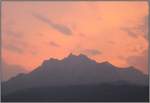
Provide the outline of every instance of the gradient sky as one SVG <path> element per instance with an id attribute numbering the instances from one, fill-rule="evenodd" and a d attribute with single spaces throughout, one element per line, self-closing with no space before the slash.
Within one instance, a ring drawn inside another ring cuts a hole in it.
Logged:
<path id="1" fill-rule="evenodd" d="M 78 54 L 82 53 L 99 62 L 108 61 L 116 66 L 122 67 L 133 66 L 147 74 L 148 68 L 148 8 L 148 4 L 146 1 L 140 2 L 106 2 L 102 1 L 92 2 L 59 2 L 32 2 L 30 1 L 26 2 L 22 2 L 14 1 L 12 2 L 6 1 L 2 3 L 2 58 L 6 63 L 15 65 L 19 65 L 25 68 L 30 71 L 34 69 L 41 64 L 43 60 L 48 59 L 52 57 L 61 59 L 65 57 L 71 53 Z"/>

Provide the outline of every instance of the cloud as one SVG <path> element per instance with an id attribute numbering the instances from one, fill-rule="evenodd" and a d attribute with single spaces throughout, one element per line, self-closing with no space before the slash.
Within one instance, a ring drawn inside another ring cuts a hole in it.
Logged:
<path id="1" fill-rule="evenodd" d="M 31 53 L 33 56 L 37 56 L 38 54 L 38 52 L 36 51 L 31 51 Z"/>
<path id="2" fill-rule="evenodd" d="M 83 49 L 82 52 L 88 55 L 92 56 L 101 54 L 102 53 L 98 50 L 94 49 Z"/>
<path id="3" fill-rule="evenodd" d="M 135 38 L 139 36 L 139 33 L 141 37 L 142 36 L 146 39 L 148 39 L 148 15 L 144 16 L 140 19 L 139 20 L 136 24 L 135 26 L 129 27 L 123 27 L 120 29 L 128 33 L 129 36 L 135 37 Z"/>
<path id="4" fill-rule="evenodd" d="M 65 35 L 72 35 L 72 32 L 70 28 L 65 25 L 61 24 L 55 23 L 49 19 L 43 16 L 38 14 L 33 13 L 31 14 L 39 20 L 49 25 L 50 26 L 54 29 L 55 29 Z"/>
<path id="5" fill-rule="evenodd" d="M 136 37 L 138 36 L 136 32 L 131 28 L 125 27 L 123 27 L 120 29 L 128 33 L 129 36 L 137 38 Z"/>
<path id="6" fill-rule="evenodd" d="M 108 44 L 114 45 L 115 43 L 116 42 L 111 40 L 107 42 L 110 43 Z"/>
<path id="7" fill-rule="evenodd" d="M 7 44 L 9 45 L 4 45 L 4 49 L 11 50 L 9 51 L 15 52 L 20 54 L 23 53 L 23 49 L 17 46 L 12 44 Z"/>
<path id="8" fill-rule="evenodd" d="M 15 31 L 14 29 L 10 28 L 9 27 L 7 31 L 6 29 L 6 34 L 9 36 L 13 37 L 17 38 L 15 37 L 19 38 L 23 38 L 23 33 L 21 32 Z"/>
<path id="9" fill-rule="evenodd" d="M 24 34 L 20 32 L 16 31 L 15 31 L 11 28 L 7 28 L 9 29 L 5 31 L 7 36 L 3 36 L 7 39 L 9 39 L 8 42 L 22 46 L 27 47 L 28 45 L 28 44 L 24 39 Z"/>
<path id="10" fill-rule="evenodd" d="M 81 33 L 79 33 L 80 36 L 85 38 L 87 36 L 85 34 Z"/>
<path id="11" fill-rule="evenodd" d="M 51 46 L 56 47 L 60 47 L 60 45 L 56 44 L 56 43 L 51 41 L 50 44 Z"/>
<path id="12" fill-rule="evenodd" d="M 73 47 L 71 51 L 72 53 L 76 53 L 79 54 L 77 53 L 81 54 L 81 53 L 85 54 L 89 56 L 93 56 L 102 54 L 102 52 L 96 49 L 87 49 L 82 46 L 80 45 L 82 44 L 77 44 L 74 48 Z"/>
<path id="13" fill-rule="evenodd" d="M 148 15 L 145 15 L 141 20 L 136 29 L 140 31 L 143 35 L 145 38 L 146 39 L 148 39 Z"/>

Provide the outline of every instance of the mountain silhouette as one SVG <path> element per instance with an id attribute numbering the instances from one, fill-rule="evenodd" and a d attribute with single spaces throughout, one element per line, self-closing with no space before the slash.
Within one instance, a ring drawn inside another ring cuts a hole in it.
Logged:
<path id="1" fill-rule="evenodd" d="M 2 76 L 1 80 L 3 81 L 6 81 L 13 77 L 14 77 L 20 73 L 27 73 L 28 71 L 24 68 L 18 65 L 9 64 L 7 63 L 2 59 L 1 66 L 2 70 L 1 68 L 2 72 L 1 76 L 2 74 L 1 78 Z"/>
<path id="2" fill-rule="evenodd" d="M 123 88 L 119 86 L 121 85 L 135 85 L 135 88 L 140 88 L 139 90 L 144 87 L 147 87 L 149 83 L 148 82 L 148 75 L 146 75 L 139 71 L 133 67 L 123 68 L 119 68 L 114 66 L 108 62 L 97 63 L 97 62 L 87 57 L 87 56 L 83 54 L 77 55 L 73 55 L 72 52 L 69 56 L 61 60 L 50 58 L 49 60 L 45 60 L 41 65 L 31 72 L 27 74 L 21 74 L 7 81 L 2 83 L 2 94 L 4 98 L 2 99 L 5 101 L 9 100 L 11 97 L 16 96 L 17 99 L 19 97 L 18 92 L 20 95 L 21 91 L 25 91 L 24 98 L 27 94 L 29 95 L 30 93 L 31 97 L 36 96 L 31 94 L 34 94 L 40 87 L 40 90 L 47 90 L 44 88 L 48 88 L 48 90 L 52 90 L 51 86 L 52 87 L 58 87 L 58 85 L 61 89 L 59 90 L 64 90 L 68 91 L 68 89 L 62 87 L 75 86 L 79 85 L 79 88 L 85 88 L 90 85 L 92 85 L 91 88 L 102 88 L 101 84 L 106 84 L 104 83 L 110 84 L 112 89 L 115 85 L 120 87 L 117 88 Z M 114 94 L 117 89 L 113 90 L 111 90 Z M 63 100 L 57 98 L 56 101 Z M 53 93 L 55 96 L 55 94 L 53 91 L 51 95 L 51 97 Z M 73 91 L 77 89 L 71 89 Z M 91 90 L 95 91 L 95 89 L 91 89 Z M 142 89 L 143 92 L 146 89 Z M 83 101 L 88 101 L 84 99 L 83 99 Z M 30 98 L 31 100 L 34 98 Z"/>

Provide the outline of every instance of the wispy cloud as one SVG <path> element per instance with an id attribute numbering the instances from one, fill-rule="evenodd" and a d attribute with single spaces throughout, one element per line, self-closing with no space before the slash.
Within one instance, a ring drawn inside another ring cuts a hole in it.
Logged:
<path id="1" fill-rule="evenodd" d="M 9 51 L 15 52 L 21 54 L 23 53 L 23 49 L 15 45 L 11 44 L 6 44 L 8 45 L 4 45 L 4 49 L 11 50 Z"/>
<path id="2" fill-rule="evenodd" d="M 50 44 L 51 46 L 55 47 L 59 47 L 61 46 L 56 43 L 51 41 Z"/>
<path id="3" fill-rule="evenodd" d="M 26 46 L 27 48 L 28 44 L 24 39 L 24 33 L 22 32 L 20 32 L 11 28 L 9 28 L 6 30 L 5 31 L 6 36 L 3 37 L 8 38 L 9 38 L 9 42 L 13 42 L 11 43 L 16 44 L 20 46 Z"/>
<path id="4" fill-rule="evenodd" d="M 129 27 L 130 26 L 126 27 L 128 26 L 124 27 L 121 27 L 121 30 L 127 33 L 128 33 L 129 36 L 134 37 L 135 37 L 135 38 L 139 36 L 139 33 L 141 37 L 142 36 L 146 39 L 148 39 L 148 16 L 146 16 L 148 15 L 144 16 L 140 19 L 139 20 L 136 24 L 136 25 Z"/>
<path id="5" fill-rule="evenodd" d="M 146 40 L 147 38 L 148 40 L 148 15 L 144 15 L 146 16 L 142 17 L 139 24 L 137 24 L 136 30 L 137 30 L 142 33 Z"/>
<path id="6" fill-rule="evenodd" d="M 41 15 L 34 13 L 32 13 L 33 16 L 39 20 L 47 24 L 53 28 L 54 29 L 55 29 L 65 35 L 72 35 L 72 30 L 67 26 L 63 24 L 56 23 L 49 19 Z"/>
<path id="7" fill-rule="evenodd" d="M 98 50 L 94 49 L 83 49 L 82 52 L 88 55 L 92 56 L 101 54 L 102 53 Z"/>
<path id="8" fill-rule="evenodd" d="M 24 37 L 23 36 L 21 32 L 13 31 L 15 30 L 8 29 L 6 32 L 8 36 L 20 38 Z"/>
<path id="9" fill-rule="evenodd" d="M 136 37 L 138 36 L 136 32 L 134 32 L 136 31 L 131 28 L 125 27 L 124 27 L 122 28 L 121 29 L 121 30 L 127 33 L 128 33 L 129 36 L 137 38 Z"/>

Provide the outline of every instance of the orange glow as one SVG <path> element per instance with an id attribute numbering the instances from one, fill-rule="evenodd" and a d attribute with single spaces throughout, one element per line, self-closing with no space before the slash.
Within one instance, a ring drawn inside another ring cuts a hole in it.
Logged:
<path id="1" fill-rule="evenodd" d="M 148 61 L 144 53 L 148 50 L 148 41 L 146 37 L 148 36 L 147 31 L 148 27 L 147 26 L 146 21 L 148 21 L 148 4 L 146 1 L 140 2 L 106 2 L 102 1 L 96 2 L 36 2 L 9 2 L 3 1 L 2 4 L 2 57 L 7 63 L 20 65 L 24 67 L 28 70 L 32 70 L 41 64 L 43 60 L 47 59 L 52 57 L 60 59 L 66 57 L 70 53 L 78 54 L 83 53 L 87 55 L 91 58 L 99 62 L 108 61 L 114 65 L 121 67 L 130 66 L 130 65 L 134 66 L 147 74 L 148 69 L 146 65 Z M 138 65 L 135 58 L 142 56 L 140 60 L 142 61 L 145 60 L 145 63 L 141 65 Z M 93 54 L 89 54 L 89 50 L 94 51 L 100 51 Z M 134 63 L 130 62 L 131 58 Z M 18 47 L 20 49 L 17 51 Z"/>

